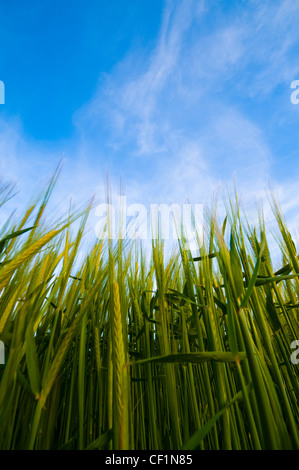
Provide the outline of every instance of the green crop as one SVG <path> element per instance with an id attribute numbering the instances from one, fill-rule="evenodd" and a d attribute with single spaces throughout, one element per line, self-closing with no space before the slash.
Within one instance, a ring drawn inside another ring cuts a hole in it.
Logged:
<path id="1" fill-rule="evenodd" d="M 5 346 L 5 364 L 0 366 L 0 449 L 147 449 L 152 450 L 177 449 L 299 449 L 299 366 L 291 362 L 291 343 L 299 338 L 299 264 L 296 248 L 276 203 L 272 205 L 277 222 L 278 243 L 283 267 L 274 270 L 266 227 L 261 218 L 258 226 L 252 227 L 240 210 L 237 197 L 228 206 L 225 221 L 220 229 L 215 215 L 207 216 L 204 241 L 198 248 L 198 256 L 191 256 L 180 239 L 176 251 L 167 257 L 162 239 L 153 240 L 149 257 L 140 243 L 133 241 L 96 240 L 93 246 L 85 247 L 84 236 L 91 207 L 48 226 L 44 212 L 55 182 L 54 178 L 40 207 L 30 207 L 18 224 L 11 217 L 0 231 L 0 339 Z M 8 186 L 0 189 L 2 205 L 10 196 Z"/>

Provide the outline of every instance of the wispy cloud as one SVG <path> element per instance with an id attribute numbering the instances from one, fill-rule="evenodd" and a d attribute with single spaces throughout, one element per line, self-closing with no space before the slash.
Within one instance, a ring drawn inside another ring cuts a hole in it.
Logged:
<path id="1" fill-rule="evenodd" d="M 57 143 L 53 149 L 45 149 L 25 138 L 19 125 L 8 125 L 1 135 L 0 157 L 3 173 L 34 179 L 37 174 L 46 174 L 54 160 L 65 157 L 66 167 L 62 176 L 59 197 L 71 194 L 75 200 L 81 200 L 96 191 L 103 194 L 105 172 L 109 171 L 113 184 L 123 177 L 128 197 L 135 202 L 184 202 L 188 199 L 194 203 L 208 202 L 216 188 L 236 178 L 238 186 L 249 201 L 264 194 L 268 178 L 276 183 L 273 168 L 279 159 L 270 137 L 280 125 L 276 110 L 272 115 L 268 107 L 279 100 L 280 107 L 287 117 L 289 102 L 288 92 L 289 84 L 299 72 L 295 51 L 299 43 L 297 28 L 299 17 L 299 9 L 295 2 L 287 0 L 259 2 L 253 1 L 235 2 L 233 8 L 225 8 L 226 2 L 182 0 L 166 2 L 160 30 L 156 43 L 148 50 L 131 49 L 121 62 L 117 63 L 111 73 L 100 77 L 97 91 L 74 116 L 74 135 L 71 141 Z M 299 202 L 293 181 L 280 179 L 279 192 L 289 213 Z M 277 90 L 281 85 L 286 91 L 283 100 Z M 12 163 L 11 170 L 4 163 L 6 154 Z"/>

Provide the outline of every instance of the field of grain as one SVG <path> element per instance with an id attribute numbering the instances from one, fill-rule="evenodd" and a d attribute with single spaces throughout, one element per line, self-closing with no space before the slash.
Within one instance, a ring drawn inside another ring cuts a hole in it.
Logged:
<path id="1" fill-rule="evenodd" d="M 186 250 L 182 240 L 178 240 L 177 249 L 170 257 L 164 253 L 163 240 L 153 240 L 150 261 L 139 243 L 123 240 L 112 242 L 97 239 L 78 266 L 77 257 L 84 243 L 84 231 L 90 208 L 79 217 L 69 215 L 64 222 L 48 223 L 43 213 L 52 190 L 51 186 L 39 208 L 31 206 L 17 225 L 11 218 L 0 230 L 0 339 L 5 348 L 5 363 L 0 366 L 0 449 L 178 449 L 299 449 L 299 366 L 294 345 L 299 336 L 298 320 L 299 262 L 295 246 L 278 207 L 273 203 L 279 237 L 277 241 L 281 255 L 281 269 L 274 271 L 264 220 L 253 227 L 240 212 L 237 196 L 228 204 L 227 217 L 220 222 L 213 212 L 206 217 L 205 238 L 195 258 Z M 5 207 L 7 187 L 1 187 L 1 206 Z M 72 225 L 75 219 L 81 225 L 74 231 Z"/>

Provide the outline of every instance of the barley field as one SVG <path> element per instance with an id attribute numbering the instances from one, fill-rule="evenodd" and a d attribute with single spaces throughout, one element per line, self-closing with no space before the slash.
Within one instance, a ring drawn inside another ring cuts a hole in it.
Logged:
<path id="1" fill-rule="evenodd" d="M 81 213 L 69 214 L 55 223 L 47 221 L 44 212 L 54 185 L 54 180 L 39 206 L 31 206 L 17 224 L 11 217 L 0 229 L 0 339 L 5 347 L 5 363 L 0 366 L 0 449 L 57 449 L 164 450 L 168 449 L 231 450 L 299 449 L 299 365 L 292 345 L 299 337 L 298 317 L 299 261 L 294 243 L 277 204 L 272 202 L 277 224 L 276 242 L 281 254 L 281 269 L 274 269 L 266 226 L 262 217 L 256 226 L 252 226 L 240 209 L 237 196 L 230 198 L 225 219 L 220 222 L 214 210 L 206 214 L 204 242 L 198 246 L 198 257 L 190 254 L 181 238 L 171 255 L 166 254 L 162 240 L 154 239 L 149 258 L 140 242 L 96 240 L 92 246 L 84 249 L 86 225 L 92 206 Z M 1 186 L 1 209 L 7 202 L 9 188 Z"/>

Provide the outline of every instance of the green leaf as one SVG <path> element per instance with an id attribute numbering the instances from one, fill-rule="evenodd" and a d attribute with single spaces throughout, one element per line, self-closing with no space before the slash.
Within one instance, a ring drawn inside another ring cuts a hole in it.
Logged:
<path id="1" fill-rule="evenodd" d="M 275 276 L 283 274 L 286 274 L 287 275 L 291 273 L 293 269 L 291 265 L 289 264 L 288 264 L 284 266 L 280 269 L 274 273 Z"/>
<path id="2" fill-rule="evenodd" d="M 224 237 L 226 228 L 228 216 L 226 214 L 226 216 L 223 223 L 222 228 L 222 234 Z"/>
<path id="3" fill-rule="evenodd" d="M 234 362 L 237 358 L 240 360 L 246 359 L 246 352 L 239 352 L 236 356 L 230 352 L 216 351 L 208 351 L 206 352 L 190 353 L 172 354 L 144 359 L 139 361 L 134 362 L 134 365 L 139 364 L 151 362 L 170 363 L 197 363 L 209 361 L 228 362 Z"/>
<path id="4" fill-rule="evenodd" d="M 249 299 L 252 292 L 254 286 L 257 285 L 257 281 L 258 273 L 260 268 L 262 255 L 265 248 L 265 241 L 263 236 L 260 249 L 257 261 L 251 278 L 245 294 L 242 301 L 240 305 L 240 309 L 246 307 L 246 305 Z"/>
<path id="5" fill-rule="evenodd" d="M 271 289 L 269 289 L 269 290 L 266 294 L 266 308 L 270 318 L 270 320 L 272 324 L 273 330 L 274 332 L 279 330 L 281 327 L 281 326 L 277 313 L 272 297 L 271 293 Z"/>
<path id="6" fill-rule="evenodd" d="M 210 254 L 205 256 L 199 257 L 197 257 L 193 258 L 193 261 L 200 261 L 208 258 L 209 259 L 215 258 L 217 255 L 216 253 L 212 253 Z"/>
<path id="7" fill-rule="evenodd" d="M 295 278 L 299 276 L 299 274 L 294 274 L 292 275 L 276 276 L 264 278 L 262 279 L 257 279 L 255 284 L 256 286 L 260 286 L 271 282 L 280 282 L 284 280 L 291 279 Z"/>
<path id="8" fill-rule="evenodd" d="M 177 298 L 195 305 L 198 305 L 198 304 L 192 300 L 187 296 L 181 293 L 174 289 L 170 289 L 172 288 L 168 289 L 173 293 L 174 298 Z M 199 305 L 200 306 L 205 306 L 203 305 Z"/>
<path id="9" fill-rule="evenodd" d="M 214 295 L 213 297 L 215 302 L 218 307 L 220 307 L 223 312 L 224 315 L 228 314 L 227 313 L 227 305 L 222 302 L 217 298 Z"/>
<path id="10" fill-rule="evenodd" d="M 233 234 L 231 235 L 230 244 L 230 255 L 231 265 L 233 276 L 236 292 L 237 298 L 241 298 L 240 297 L 243 292 L 243 274 L 242 267 L 239 255 L 235 245 Z"/>
<path id="11" fill-rule="evenodd" d="M 86 447 L 85 450 L 97 450 L 100 448 L 106 447 L 110 440 L 112 439 L 113 435 L 113 430 L 109 430 L 109 431 L 103 434 Z"/>
<path id="12" fill-rule="evenodd" d="M 33 229 L 35 227 L 32 227 L 25 229 L 14 232 L 7 236 L 1 240 L 0 241 L 0 254 L 2 253 L 4 249 L 6 244 L 9 240 L 19 236 Z"/>
<path id="13" fill-rule="evenodd" d="M 27 328 L 25 338 L 26 361 L 28 370 L 31 388 L 36 398 L 39 398 L 41 389 L 41 380 L 39 367 L 38 362 L 38 358 L 34 336 L 33 329 L 33 325 L 34 324 L 30 323 Z"/>
<path id="14" fill-rule="evenodd" d="M 193 435 L 183 446 L 180 450 L 194 450 L 198 448 L 200 443 L 205 437 L 225 411 L 234 403 L 243 399 L 243 391 L 239 391 L 232 400 L 228 403 L 201 428 L 193 434 Z"/>

